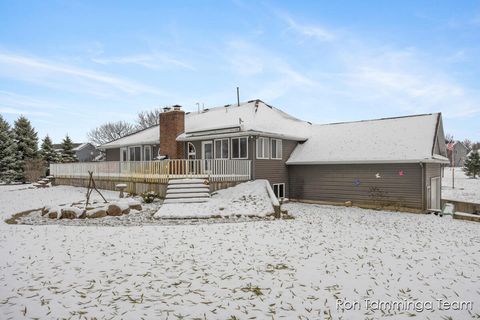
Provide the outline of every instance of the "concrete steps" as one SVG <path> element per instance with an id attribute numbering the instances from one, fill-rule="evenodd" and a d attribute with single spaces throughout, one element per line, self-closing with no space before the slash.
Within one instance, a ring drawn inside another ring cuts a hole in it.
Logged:
<path id="1" fill-rule="evenodd" d="M 189 203 L 196 203 L 205 202 L 210 199 L 210 191 L 209 186 L 205 184 L 203 179 L 175 179 L 169 181 L 168 185 L 165 199 L 164 204 Z"/>

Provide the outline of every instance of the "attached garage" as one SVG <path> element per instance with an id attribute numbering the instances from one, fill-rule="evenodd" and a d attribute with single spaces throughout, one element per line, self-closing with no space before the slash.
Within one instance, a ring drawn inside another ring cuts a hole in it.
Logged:
<path id="1" fill-rule="evenodd" d="M 348 201 L 357 206 L 378 207 L 388 207 L 413 211 L 425 211 L 439 208 L 441 196 L 441 165 L 448 161 L 443 143 L 444 139 L 440 113 L 416 116 L 314 126 L 311 137 L 305 142 L 297 146 L 288 160 L 289 192 L 291 200 L 308 201 L 326 203 L 344 203 Z"/>

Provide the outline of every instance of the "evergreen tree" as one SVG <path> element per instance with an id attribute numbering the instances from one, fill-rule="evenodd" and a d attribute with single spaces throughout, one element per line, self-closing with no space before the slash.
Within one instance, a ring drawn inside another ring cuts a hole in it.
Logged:
<path id="1" fill-rule="evenodd" d="M 16 147 L 15 142 L 13 138 L 13 134 L 8 123 L 7 123 L 0 114 L 0 181 L 8 183 L 12 182 L 16 178 L 17 174 L 15 170 L 16 168 Z"/>
<path id="2" fill-rule="evenodd" d="M 62 150 L 61 158 L 62 162 L 75 162 L 77 161 L 76 157 L 75 152 L 73 149 L 73 143 L 69 136 L 67 134 L 66 136 L 62 142 L 61 146 Z"/>
<path id="3" fill-rule="evenodd" d="M 38 140 L 37 133 L 32 126 L 29 120 L 25 116 L 20 116 L 15 122 L 12 130 L 16 144 L 17 155 L 16 168 L 17 175 L 16 180 L 20 181 L 25 182 L 25 161 L 38 158 Z"/>
<path id="4" fill-rule="evenodd" d="M 471 177 L 476 178 L 477 175 L 480 175 L 480 151 L 473 151 L 471 152 L 470 152 L 466 160 L 465 159 L 463 170 L 467 176 Z"/>
<path id="5" fill-rule="evenodd" d="M 58 154 L 55 152 L 52 141 L 48 135 L 42 140 L 41 151 L 40 149 L 40 154 L 42 158 L 47 164 L 58 162 L 59 158 Z"/>

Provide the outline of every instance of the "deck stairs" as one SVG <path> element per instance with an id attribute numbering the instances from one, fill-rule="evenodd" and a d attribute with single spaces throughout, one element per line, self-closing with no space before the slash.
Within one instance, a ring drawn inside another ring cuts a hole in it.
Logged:
<path id="1" fill-rule="evenodd" d="M 208 184 L 205 184 L 205 179 L 171 179 L 168 183 L 164 204 L 183 203 L 198 203 L 205 202 L 209 201 L 210 197 L 210 189 Z"/>

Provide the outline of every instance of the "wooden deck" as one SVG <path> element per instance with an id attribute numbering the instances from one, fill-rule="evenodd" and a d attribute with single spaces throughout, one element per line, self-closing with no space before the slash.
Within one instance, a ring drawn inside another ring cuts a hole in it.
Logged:
<path id="1" fill-rule="evenodd" d="M 50 174 L 58 178 L 65 178 L 69 179 L 80 178 L 88 178 L 88 172 L 92 171 L 96 179 L 126 180 L 135 182 L 166 183 L 171 179 L 188 178 L 197 178 L 208 179 L 213 182 L 232 181 L 247 181 L 251 179 L 251 160 L 223 160 L 219 159 L 205 160 L 201 160 L 171 159 L 173 160 L 151 161 L 131 161 L 121 162 L 117 161 L 50 164 Z"/>

